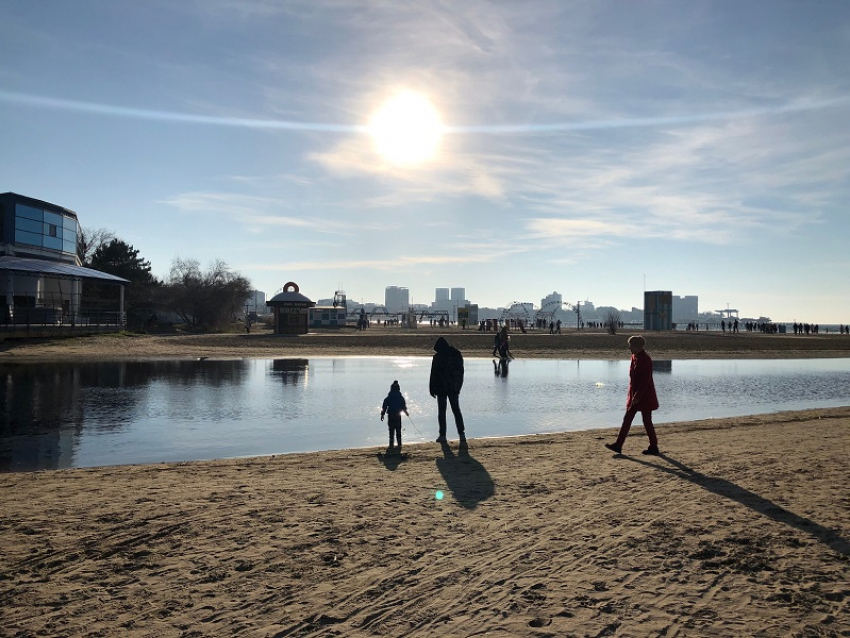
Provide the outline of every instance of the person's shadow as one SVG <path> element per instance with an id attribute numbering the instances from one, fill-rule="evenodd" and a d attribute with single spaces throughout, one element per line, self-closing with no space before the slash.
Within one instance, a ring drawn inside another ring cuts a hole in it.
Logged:
<path id="1" fill-rule="evenodd" d="M 482 464 L 472 457 L 466 444 L 461 444 L 456 454 L 448 444 L 444 442 L 441 445 L 444 458 L 436 458 L 436 465 L 454 499 L 464 507 L 468 509 L 474 509 L 482 502 L 495 494 L 495 488 L 494 481 Z"/>
<path id="2" fill-rule="evenodd" d="M 767 517 L 795 528 L 810 535 L 820 542 L 845 556 L 850 556 L 850 542 L 836 532 L 809 519 L 794 513 L 759 495 L 738 485 L 724 479 L 703 474 L 662 453 L 656 458 L 661 458 L 674 467 L 668 467 L 639 458 L 628 456 L 621 457 L 634 462 L 663 471 L 695 484 L 715 494 L 731 499 Z"/>
<path id="3" fill-rule="evenodd" d="M 397 469 L 401 462 L 405 461 L 408 457 L 408 453 L 402 453 L 396 448 L 388 448 L 383 452 L 379 452 L 377 455 L 379 460 L 383 463 L 387 470 L 394 471 Z"/>

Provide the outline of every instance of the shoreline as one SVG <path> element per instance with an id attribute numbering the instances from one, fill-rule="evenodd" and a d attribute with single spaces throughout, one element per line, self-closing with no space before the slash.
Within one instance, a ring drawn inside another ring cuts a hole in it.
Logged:
<path id="1" fill-rule="evenodd" d="M 636 424 L 620 457 L 603 449 L 614 429 L 470 441 L 469 453 L 431 443 L 410 445 L 406 459 L 381 454 L 376 448 L 170 464 L 120 466 L 0 475 L 4 498 L 0 590 L 5 630 L 15 635 L 255 636 L 403 635 L 411 637 L 493 635 L 524 637 L 580 635 L 839 635 L 850 619 L 847 571 L 850 560 L 850 502 L 845 485 L 850 466 L 850 407 L 659 425 L 662 457 L 642 457 L 643 429 Z"/>
<path id="2" fill-rule="evenodd" d="M 319 331 L 297 336 L 281 336 L 258 330 L 250 334 L 178 334 L 155 335 L 123 333 L 51 339 L 9 340 L 0 342 L 0 362 L 34 362 L 68 358 L 92 360 L 228 358 L 276 358 L 322 356 L 431 356 L 435 338 L 442 336 L 469 358 L 491 358 L 494 332 L 373 327 L 361 332 L 350 329 Z M 765 335 L 760 333 L 652 332 L 646 334 L 648 351 L 654 359 L 701 359 L 850 358 L 850 336 L 836 334 L 814 335 Z M 553 335 L 532 332 L 511 334 L 511 349 L 515 356 L 522 358 L 536 358 L 618 360 L 630 358 L 626 343 L 629 333 L 610 335 L 603 331 L 580 331 Z"/>

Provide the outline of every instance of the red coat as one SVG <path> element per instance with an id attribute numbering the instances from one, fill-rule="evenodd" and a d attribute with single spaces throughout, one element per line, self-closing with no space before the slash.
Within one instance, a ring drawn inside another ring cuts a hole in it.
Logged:
<path id="1" fill-rule="evenodd" d="M 635 408 L 641 411 L 650 411 L 659 409 L 659 405 L 653 379 L 651 358 L 644 350 L 631 356 L 630 379 L 627 404 L 626 410 Z"/>

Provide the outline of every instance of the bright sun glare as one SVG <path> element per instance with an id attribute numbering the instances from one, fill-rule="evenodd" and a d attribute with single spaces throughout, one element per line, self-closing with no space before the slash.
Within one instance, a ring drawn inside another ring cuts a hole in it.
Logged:
<path id="1" fill-rule="evenodd" d="M 377 151 L 390 162 L 401 165 L 410 165 L 427 161 L 435 156 L 442 136 L 442 124 L 437 111 L 426 97 L 420 94 L 408 91 L 397 94 L 386 102 L 371 118 L 368 129 L 374 141 Z"/>

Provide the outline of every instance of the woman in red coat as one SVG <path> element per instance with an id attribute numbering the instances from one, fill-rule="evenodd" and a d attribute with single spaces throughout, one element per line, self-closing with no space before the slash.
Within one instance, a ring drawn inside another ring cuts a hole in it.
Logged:
<path id="1" fill-rule="evenodd" d="M 652 420 L 652 411 L 658 409 L 659 405 L 653 379 L 652 366 L 652 361 L 645 349 L 645 339 L 641 336 L 631 336 L 628 341 L 631 353 L 630 380 L 626 410 L 618 437 L 614 444 L 605 444 L 608 449 L 620 454 L 634 418 L 639 411 L 642 415 L 643 423 L 649 439 L 649 447 L 642 453 L 649 455 L 658 455 L 659 451 L 657 439 Z"/>

